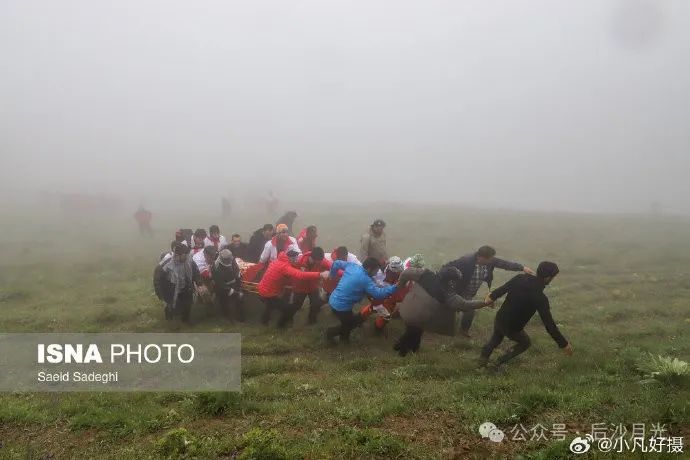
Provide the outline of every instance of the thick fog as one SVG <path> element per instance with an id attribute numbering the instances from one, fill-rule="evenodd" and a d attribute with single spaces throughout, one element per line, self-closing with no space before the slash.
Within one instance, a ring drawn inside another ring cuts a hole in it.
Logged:
<path id="1" fill-rule="evenodd" d="M 672 213 L 690 213 L 690 58 L 690 4 L 687 0 L 353 1 L 163 1 L 119 0 L 110 2 L 5 0 L 0 3 L 0 122 L 1 188 L 6 197 L 39 191 L 109 193 L 152 206 L 183 197 L 218 203 L 221 195 L 265 194 L 271 188 L 284 200 L 353 201 L 428 201 L 523 209 L 610 212 L 646 212 L 653 208 Z"/>

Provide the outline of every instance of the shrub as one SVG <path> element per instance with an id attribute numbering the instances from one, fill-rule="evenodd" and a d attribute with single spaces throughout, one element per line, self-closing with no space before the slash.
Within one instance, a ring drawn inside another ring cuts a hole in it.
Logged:
<path id="1" fill-rule="evenodd" d="M 638 365 L 638 369 L 645 374 L 645 379 L 641 382 L 646 383 L 658 382 L 677 385 L 687 383 L 690 378 L 690 367 L 687 362 L 682 361 L 677 358 L 665 357 L 658 355 L 652 355 L 651 353 L 643 356 Z"/>
<path id="2" fill-rule="evenodd" d="M 405 443 L 396 437 L 371 429 L 362 429 L 348 427 L 341 430 L 342 444 L 342 448 L 350 450 L 351 456 L 366 458 L 376 457 L 383 458 L 402 458 L 406 456 L 408 449 Z"/>
<path id="3" fill-rule="evenodd" d="M 156 444 L 156 448 L 160 454 L 166 457 L 174 456 L 178 457 L 194 451 L 198 448 L 199 442 L 195 437 L 184 428 L 180 428 L 167 432 Z"/>
<path id="4" fill-rule="evenodd" d="M 194 408 L 197 413 L 212 416 L 216 416 L 225 415 L 231 413 L 237 413 L 241 411 L 241 397 L 240 393 L 232 392 L 205 392 L 196 394 L 194 400 Z"/>
<path id="5" fill-rule="evenodd" d="M 237 460 L 279 460 L 291 458 L 287 450 L 282 441 L 275 430 L 263 430 L 259 428 L 255 428 L 244 434 L 242 442 L 242 452 Z"/>

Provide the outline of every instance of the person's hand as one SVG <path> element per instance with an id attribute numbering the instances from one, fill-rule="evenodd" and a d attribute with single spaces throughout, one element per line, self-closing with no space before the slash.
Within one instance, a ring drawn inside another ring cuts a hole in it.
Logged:
<path id="1" fill-rule="evenodd" d="M 487 307 L 491 307 L 493 308 L 495 304 L 495 302 L 490 296 L 488 293 L 484 300 L 484 306 Z"/>
<path id="2" fill-rule="evenodd" d="M 568 356 L 572 356 L 574 352 L 574 350 L 571 344 L 569 343 L 563 348 L 563 352 Z"/>
<path id="3" fill-rule="evenodd" d="M 330 271 L 324 271 L 320 273 L 321 278 L 325 280 L 326 279 L 328 279 L 330 275 Z"/>
<path id="4" fill-rule="evenodd" d="M 524 266 L 523 268 L 523 272 L 530 275 L 536 275 L 536 274 L 533 269 L 529 268 L 531 267 Z"/>

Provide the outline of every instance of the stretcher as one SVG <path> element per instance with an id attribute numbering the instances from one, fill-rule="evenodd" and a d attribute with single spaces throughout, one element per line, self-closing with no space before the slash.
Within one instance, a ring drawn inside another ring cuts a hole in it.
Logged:
<path id="1" fill-rule="evenodd" d="M 236 261 L 240 270 L 240 276 L 242 280 L 242 289 L 247 293 L 251 293 L 258 296 L 258 287 L 260 276 L 266 265 L 262 263 L 253 263 L 244 261 L 236 257 Z M 285 289 L 286 292 L 291 292 L 292 287 L 288 285 Z"/>
<path id="2" fill-rule="evenodd" d="M 245 297 L 245 301 L 248 300 L 251 305 L 259 306 L 260 301 L 258 291 L 258 282 L 259 276 L 266 266 L 261 263 L 255 263 L 247 262 L 237 258 L 236 260 L 240 270 L 240 274 L 242 281 L 242 289 L 249 295 Z M 448 336 L 452 336 L 456 335 L 457 316 L 454 310 L 444 308 L 438 310 L 437 314 L 432 317 L 427 327 L 427 331 Z M 289 285 L 286 289 L 286 294 L 290 293 L 292 289 Z M 408 263 L 409 259 L 404 262 Z"/>

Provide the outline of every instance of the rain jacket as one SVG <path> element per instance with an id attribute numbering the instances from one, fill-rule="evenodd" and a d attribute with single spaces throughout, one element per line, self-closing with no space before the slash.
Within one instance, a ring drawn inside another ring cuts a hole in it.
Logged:
<path id="1" fill-rule="evenodd" d="M 485 304 L 480 300 L 466 300 L 459 295 L 443 288 L 439 275 L 426 269 L 411 268 L 406 270 L 401 274 L 400 281 L 406 283 L 413 281 L 408 294 L 397 304 L 398 311 L 405 324 L 424 328 L 431 321 L 433 317 L 445 309 L 457 311 L 466 311 L 480 308 Z"/>
<path id="2" fill-rule="evenodd" d="M 281 295 L 284 289 L 292 279 L 299 280 L 318 280 L 320 276 L 320 272 L 305 272 L 292 266 L 285 252 L 279 254 L 277 259 L 269 265 L 265 273 L 258 286 L 258 291 L 260 296 L 266 298 L 276 297 Z"/>
<path id="3" fill-rule="evenodd" d="M 342 278 L 333 292 L 330 296 L 329 303 L 334 310 L 339 311 L 348 311 L 367 294 L 375 299 L 379 299 L 388 297 L 397 291 L 397 285 L 382 287 L 377 286 L 372 278 L 362 266 L 352 263 L 338 260 L 333 263 L 330 272 L 330 276 L 334 278 L 338 275 L 339 270 L 345 270 Z"/>
<path id="4" fill-rule="evenodd" d="M 329 271 L 332 265 L 333 264 L 325 259 L 312 265 L 309 265 L 309 258 L 312 252 L 308 252 L 301 256 L 298 262 L 298 267 L 302 269 L 306 272 L 315 272 L 319 273 L 325 271 Z M 293 284 L 293 289 L 295 293 L 309 294 L 319 289 L 319 279 L 316 280 L 296 280 Z"/>

